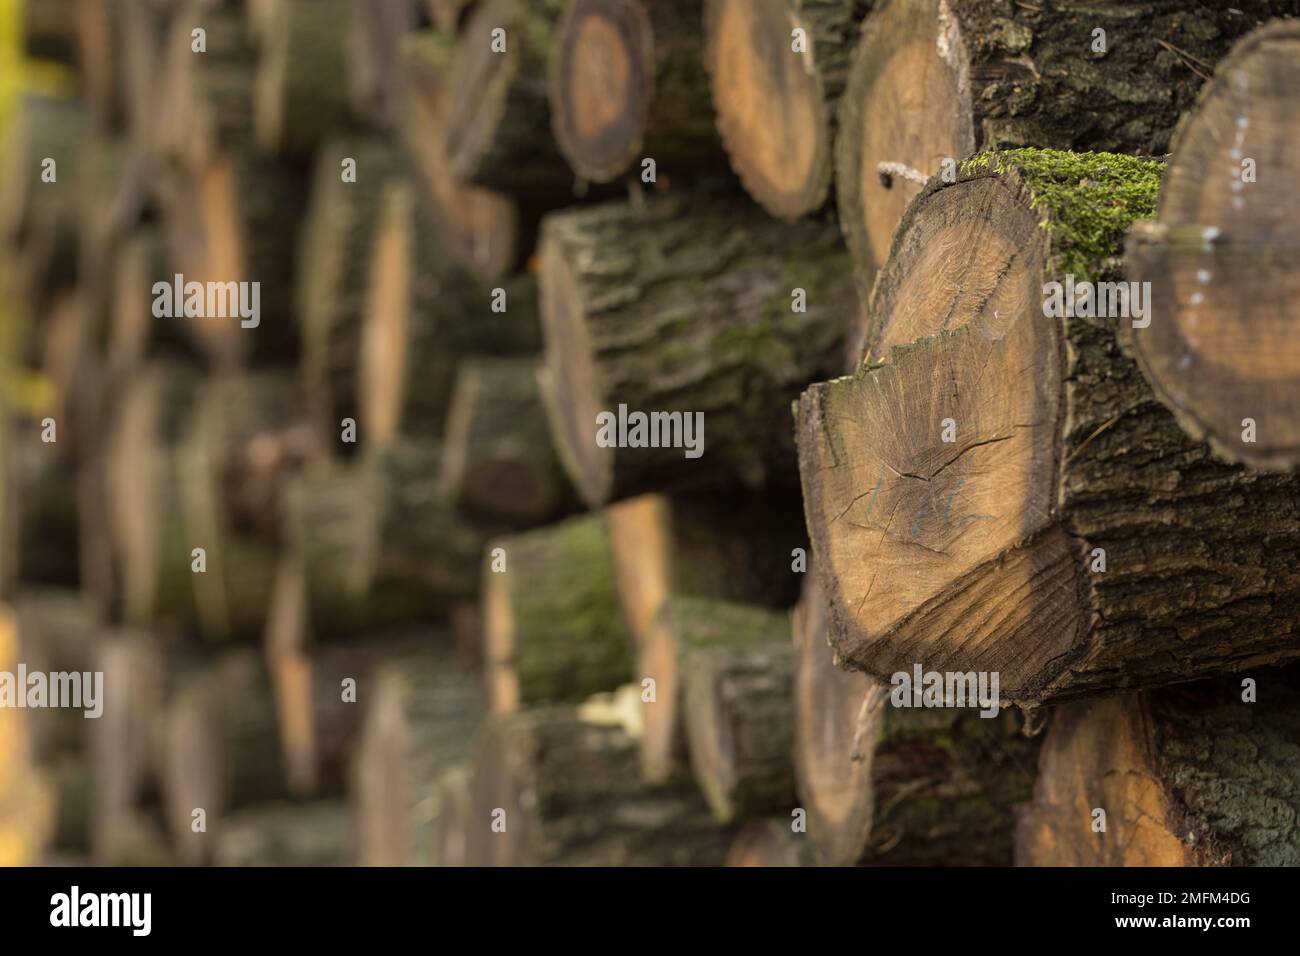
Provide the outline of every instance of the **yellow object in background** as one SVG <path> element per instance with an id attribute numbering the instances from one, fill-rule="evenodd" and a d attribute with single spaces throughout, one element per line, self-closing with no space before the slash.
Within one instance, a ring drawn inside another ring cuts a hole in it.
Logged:
<path id="1" fill-rule="evenodd" d="M 0 866 L 20 866 L 37 864 L 52 834 L 54 822 L 53 790 L 50 783 L 31 762 L 26 710 L 0 706 Z M 15 617 L 9 606 L 0 604 L 0 671 L 15 672 L 19 656 L 19 645 Z"/>

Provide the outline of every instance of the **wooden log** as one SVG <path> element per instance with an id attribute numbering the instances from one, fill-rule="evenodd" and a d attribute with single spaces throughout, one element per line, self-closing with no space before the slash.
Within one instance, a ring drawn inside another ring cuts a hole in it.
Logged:
<path id="1" fill-rule="evenodd" d="M 277 803 L 238 812 L 224 821 L 213 845 L 213 863 L 218 866 L 233 867 L 267 866 L 322 867 L 351 865 L 354 857 L 349 808 L 342 800 L 325 800 L 308 803 Z"/>
<path id="2" fill-rule="evenodd" d="M 1299 12 L 1294 0 L 1258 0 L 1208 12 L 1201 4 L 1179 0 L 1059 8 L 994 0 L 881 0 L 864 23 L 840 106 L 836 152 L 836 185 L 841 225 L 853 257 L 860 290 L 866 295 L 889 254 L 895 228 L 926 179 L 979 150 L 1025 146 L 1164 155 L 1175 125 L 1234 40 L 1272 16 Z"/>
<path id="3" fill-rule="evenodd" d="M 1258 681 L 1258 702 L 1243 702 L 1245 679 L 1237 677 L 1067 704 L 1055 710 L 1042 750 L 1033 801 L 1025 807 L 1017 831 L 1017 866 L 1290 866 L 1300 859 L 1300 841 L 1288 821 L 1299 805 L 1296 769 L 1300 690 L 1293 671 L 1260 671 L 1252 678 Z"/>
<path id="4" fill-rule="evenodd" d="M 786 613 L 769 611 L 756 618 L 753 627 L 739 644 L 714 644 L 710 639 L 695 643 L 695 626 L 674 628 L 679 641 L 686 636 L 678 661 L 681 690 L 679 718 L 685 727 L 692 771 L 716 817 L 724 823 L 768 813 L 789 813 L 796 803 L 793 762 L 794 734 L 791 706 L 794 656 L 789 638 L 789 625 Z M 690 613 L 720 614 L 716 605 L 693 608 Z M 659 714 L 658 706 L 650 705 L 647 714 Z M 756 610 L 736 604 L 737 612 Z"/>
<path id="5" fill-rule="evenodd" d="M 169 276 L 169 263 L 164 235 L 156 227 L 143 227 L 123 238 L 114 258 L 106 346 L 106 373 L 113 389 L 123 388 L 149 358 L 171 358 L 198 361 L 200 356 L 182 330 L 183 321 L 152 318 L 153 284 Z"/>
<path id="6" fill-rule="evenodd" d="M 3 707 L 0 711 L 0 866 L 35 865 L 40 859 L 53 833 L 57 811 L 55 789 L 46 775 L 34 762 L 26 709 Z M 21 658 L 13 611 L 0 603 L 0 670 L 14 673 Z"/>
<path id="7" fill-rule="evenodd" d="M 398 175 L 399 163 L 391 145 L 375 136 L 356 135 L 332 140 L 320 148 L 314 168 L 306 217 L 300 232 L 295 281 L 294 308 L 300 330 L 302 353 L 300 367 L 308 412 L 322 437 L 338 433 L 344 418 L 357 419 L 359 358 L 362 327 L 384 188 Z M 347 161 L 355 161 L 355 179 L 345 176 Z"/>
<path id="8" fill-rule="evenodd" d="M 796 599 L 801 575 L 796 569 L 796 549 L 808 550 L 801 504 L 793 493 L 783 501 L 767 494 L 728 490 L 724 497 L 712 494 L 642 495 L 613 503 L 604 509 L 620 602 L 635 646 L 641 647 L 663 602 L 672 596 L 697 596 L 774 606 L 787 606 Z"/>
<path id="9" fill-rule="evenodd" d="M 720 650 L 767 650 L 779 633 L 782 644 L 788 644 L 788 626 L 784 615 L 767 609 L 704 598 L 673 597 L 662 605 L 644 643 L 638 649 L 638 678 L 643 682 L 644 732 L 641 738 L 642 768 L 647 780 L 654 784 L 689 775 L 691 758 L 685 721 L 687 684 L 686 679 L 692 668 L 706 666 L 705 651 Z M 696 712 L 702 714 L 698 745 L 701 754 L 695 765 L 706 782 L 720 791 L 724 769 L 713 767 L 726 758 L 718 755 L 727 742 L 706 740 L 703 732 L 718 725 L 719 716 L 709 715 L 712 675 L 706 673 L 697 691 Z M 728 793 L 710 794 L 714 808 L 722 815 L 731 807 Z M 653 681 L 653 699 L 648 698 L 647 680 Z M 759 694 L 756 700 L 766 703 L 771 695 Z M 757 749 L 772 741 L 751 741 Z M 743 777 L 744 768 L 737 766 L 734 772 Z M 774 733 L 788 733 L 788 728 L 780 731 L 767 728 Z"/>
<path id="10" fill-rule="evenodd" d="M 437 820 L 437 789 L 440 776 L 454 764 L 468 757 L 482 710 L 481 696 L 475 677 L 460 670 L 451 652 L 427 656 L 416 666 L 380 670 L 368 702 L 356 763 L 356 826 L 360 864 L 370 866 L 426 866 L 431 864 Z"/>
<path id="11" fill-rule="evenodd" d="M 852 865 L 867 856 L 875 807 L 872 783 L 874 760 L 872 722 L 879 713 L 880 689 L 865 675 L 838 667 L 829 641 L 827 604 L 815 574 L 810 570 L 791 620 L 796 654 L 793 696 L 795 773 L 800 805 L 806 812 L 806 830 L 820 860 L 832 866 Z"/>
<path id="12" fill-rule="evenodd" d="M 726 162 L 709 102 L 701 30 L 704 12 L 700 0 L 568 0 L 561 20 L 556 50 L 552 57 L 549 98 L 553 130 L 558 146 L 576 174 L 594 182 L 608 182 L 630 172 L 639 173 L 642 158 L 654 158 L 657 176 L 680 177 L 724 170 Z"/>
<path id="13" fill-rule="evenodd" d="M 423 195 L 408 182 L 389 184 L 382 198 L 364 316 L 358 378 L 359 431 L 363 442 L 383 446 L 403 436 L 425 438 L 441 434 L 459 359 L 466 354 L 527 355 L 540 351 L 540 325 L 537 315 L 535 283 L 526 275 L 490 291 L 441 258 L 438 223 Z"/>
<path id="14" fill-rule="evenodd" d="M 149 799 L 156 793 L 158 774 L 157 760 L 166 671 L 161 641 L 146 631 L 118 631 L 106 633 L 98 649 L 97 669 L 104 674 L 104 714 L 91 725 L 88 750 L 92 783 L 91 859 L 98 865 L 125 865 L 158 859 L 162 835 L 146 811 Z"/>
<path id="15" fill-rule="evenodd" d="M 211 378 L 198 389 L 192 420 L 177 451 L 184 525 L 191 548 L 204 548 L 205 570 L 193 574 L 197 628 L 204 637 L 220 639 L 261 634 L 269 603 L 282 517 L 279 490 L 282 479 L 315 453 L 315 438 L 299 417 L 294 402 L 294 382 L 281 371 L 263 372 Z"/>
<path id="16" fill-rule="evenodd" d="M 831 195 L 836 107 L 846 84 L 853 36 L 872 3 L 860 0 L 705 0 L 706 59 L 719 129 L 732 166 L 749 193 L 771 214 L 790 221 L 821 209 Z"/>
<path id="17" fill-rule="evenodd" d="M 1118 246 L 1131 219 L 1152 211 L 1160 164 L 1118 155 L 1025 150 L 982 156 L 966 166 L 957 185 L 931 184 L 910 211 L 871 301 L 875 324 L 866 364 L 857 374 L 812 388 L 800 402 L 797 418 L 809 530 L 831 606 L 832 636 L 839 656 L 883 680 L 920 662 L 927 670 L 999 672 L 1001 698 L 1030 708 L 1053 698 L 1184 680 L 1296 656 L 1294 616 L 1285 611 L 1300 597 L 1286 554 L 1300 543 L 1300 514 L 1291 480 L 1217 464 L 1204 446 L 1185 437 L 1120 347 L 1123 305 L 1101 285 L 1115 281 Z M 1054 305 L 1077 279 L 1109 302 L 1079 298 L 1076 318 L 1060 318 Z M 955 256 L 953 244 L 987 253 Z M 1111 317 L 1077 316 L 1098 309 Z"/>
<path id="18" fill-rule="evenodd" d="M 619 726 L 584 722 L 572 708 L 551 705 L 498 718 L 487 725 L 475 758 L 474 806 L 469 829 L 469 865 L 648 866 L 721 865 L 735 832 L 716 823 L 693 786 L 648 786 L 636 771 L 636 742 Z"/>
<path id="19" fill-rule="evenodd" d="M 350 111 L 349 39 L 358 24 L 353 20 L 354 0 L 270 0 L 262 3 L 257 30 L 260 43 L 253 99 L 255 131 L 258 142 L 266 150 L 290 154 L 308 154 L 337 132 L 357 123 Z"/>
<path id="20" fill-rule="evenodd" d="M 631 677 L 631 642 L 620 614 L 606 532 L 599 515 L 581 515 L 553 525 L 492 541 L 482 563 L 483 639 L 488 703 L 492 713 L 508 713 L 528 705 L 544 702 L 575 702 L 625 683 Z"/>
<path id="21" fill-rule="evenodd" d="M 1293 21 L 1279 21 L 1251 33 L 1235 46 L 1176 134 L 1155 220 L 1135 226 L 1129 241 L 1127 263 L 1132 281 L 1149 282 L 1150 323 L 1133 329 L 1134 352 L 1155 393 L 1192 437 L 1206 440 L 1220 457 L 1266 469 L 1293 470 L 1300 458 L 1300 376 L 1300 355 L 1279 332 L 1295 314 L 1300 204 L 1284 183 L 1296 168 L 1291 156 L 1297 112 L 1295 91 L 1300 85 L 1296 54 L 1300 49 L 1300 29 Z"/>
<path id="22" fill-rule="evenodd" d="M 350 92 L 353 113 L 382 128 L 391 126 L 400 118 L 407 80 L 400 48 L 403 38 L 415 30 L 418 24 L 417 0 L 353 0 L 353 31 L 348 49 Z"/>
<path id="23" fill-rule="evenodd" d="M 834 226 L 824 223 L 781 224 L 746 205 L 665 197 L 637 206 L 617 202 L 547 216 L 543 226 L 540 285 L 547 350 L 547 398 L 561 455 L 580 493 L 593 505 L 643 492 L 709 484 L 774 485 L 793 473 L 793 443 L 784 411 L 803 385 L 839 370 L 847 314 L 854 300 L 847 260 Z M 649 419 L 636 430 L 626 412 Z M 707 425 L 707 437 L 698 431 L 700 415 Z M 627 447 L 640 437 L 642 447 Z"/>
<path id="24" fill-rule="evenodd" d="M 445 129 L 446 147 L 456 176 L 465 181 L 511 193 L 538 197 L 553 206 L 572 191 L 574 179 L 552 136 L 547 87 L 549 65 L 563 8 L 563 0 L 487 0 L 476 7 L 460 39 L 451 72 L 450 107 Z"/>
<path id="25" fill-rule="evenodd" d="M 194 660 L 168 680 L 175 688 L 164 708 L 159 749 L 160 788 L 166 825 L 179 860 L 187 864 L 210 863 L 224 817 L 232 811 L 283 798 L 286 794 L 286 777 L 276 729 L 276 715 L 268 671 L 253 651 L 241 651 L 214 661 Z"/>
<path id="26" fill-rule="evenodd" d="M 12 609 L 22 661 L 29 672 L 90 674 L 94 673 L 95 645 L 101 635 L 88 604 L 74 588 L 27 587 L 15 596 Z M 52 761 L 57 755 L 83 752 L 95 720 L 85 718 L 86 710 L 92 706 L 87 702 L 85 708 L 51 707 L 40 709 L 29 722 L 29 740 L 32 754 L 43 762 Z M 94 693 L 93 685 L 86 690 Z"/>
<path id="27" fill-rule="evenodd" d="M 112 426 L 112 436 L 106 447 L 105 482 L 114 552 L 121 567 L 122 613 L 126 624 L 167 629 L 183 627 L 194 620 L 195 609 L 191 567 L 193 546 L 185 529 L 180 470 L 175 455 L 194 401 L 194 370 L 175 364 L 153 364 L 142 370 L 123 395 Z"/>
<path id="28" fill-rule="evenodd" d="M 448 92 L 454 48 L 444 36 L 428 31 L 409 38 L 405 49 L 409 79 L 407 108 L 399 130 L 413 165 L 428 196 L 432 213 L 440 224 L 440 242 L 448 258 L 483 281 L 490 283 L 505 277 L 519 264 L 524 250 L 530 247 L 536 223 L 523 220 L 519 206 L 506 194 L 465 183 L 455 175 L 445 143 L 445 127 L 449 113 Z"/>
<path id="29" fill-rule="evenodd" d="M 469 826 L 473 823 L 473 767 L 467 762 L 462 762 L 444 771 L 438 778 L 434 788 L 434 802 L 430 859 L 430 865 L 441 867 L 462 867 L 468 865 Z"/>
<path id="30" fill-rule="evenodd" d="M 459 364 L 444 433 L 444 448 L 438 482 L 443 496 L 463 511 L 525 527 L 556 519 L 575 508 L 577 498 L 554 449 L 537 379 L 539 363 L 530 358 L 510 359 L 470 358 Z"/>
<path id="31" fill-rule="evenodd" d="M 221 153 L 168 179 L 162 189 L 165 226 L 175 272 L 161 280 L 203 283 L 203 312 L 153 320 L 180 323 L 217 369 L 285 364 L 298 356 L 298 329 L 292 314 L 297 228 L 307 195 L 306 172 L 289 162 L 261 157 L 247 151 Z"/>
<path id="32" fill-rule="evenodd" d="M 130 140 L 137 145 L 144 157 L 152 157 L 159 145 L 160 108 L 166 97 L 165 86 L 159 81 L 167 59 L 171 17 L 179 12 L 179 5 L 169 0 L 125 0 L 114 12 L 120 23 L 120 56 L 124 70 L 124 91 L 126 126 Z"/>
<path id="33" fill-rule="evenodd" d="M 744 825 L 738 833 L 728 852 L 725 865 L 729 867 L 799 867 L 816 865 L 808 839 L 805 835 L 793 830 L 790 821 L 782 818 L 755 820 Z"/>

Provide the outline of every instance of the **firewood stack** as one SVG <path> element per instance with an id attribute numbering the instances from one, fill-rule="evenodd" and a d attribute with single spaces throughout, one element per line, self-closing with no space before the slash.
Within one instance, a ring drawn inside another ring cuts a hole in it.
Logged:
<path id="1" fill-rule="evenodd" d="M 66 0 L 26 3 L 23 96 L 0 124 L 5 143 L 0 466 L 0 671 L 102 673 L 101 717 L 68 708 L 0 709 L 0 848 L 21 862 L 256 865 L 698 865 L 1260 864 L 1300 862 L 1300 705 L 1294 660 L 1300 657 L 1300 356 L 1285 330 L 1300 269 L 1300 3 L 1250 0 L 1211 15 L 1182 0 L 1055 9 L 1001 0 Z"/>

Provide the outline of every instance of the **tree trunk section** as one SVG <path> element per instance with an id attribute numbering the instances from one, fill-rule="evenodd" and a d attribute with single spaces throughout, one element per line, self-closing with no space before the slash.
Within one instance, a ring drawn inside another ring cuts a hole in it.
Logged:
<path id="1" fill-rule="evenodd" d="M 1004 0 L 880 0 L 864 23 L 840 105 L 835 164 L 840 218 L 864 297 L 887 259 L 896 225 L 928 177 L 980 150 L 1028 146 L 1071 150 L 1164 155 L 1176 124 L 1233 41 L 1270 17 L 1300 12 L 1295 0 L 1258 0 L 1210 10 L 1190 0 L 1144 0 L 1134 3 L 1080 3 L 1030 4 Z"/>
<path id="2" fill-rule="evenodd" d="M 719 130 L 734 169 L 749 193 L 772 215 L 790 221 L 820 210 L 831 195 L 837 103 L 844 90 L 853 38 L 872 4 L 869 0 L 705 0 L 706 57 Z"/>
<path id="3" fill-rule="evenodd" d="M 716 824 L 699 794 L 689 785 L 655 787 L 645 783 L 637 772 L 636 743 L 619 727 L 586 723 L 569 707 L 544 707 L 498 718 L 487 725 L 477 753 L 473 795 L 475 804 L 469 829 L 469 858 L 471 865 L 520 866 L 665 866 L 722 865 L 735 832 Z"/>
<path id="4" fill-rule="evenodd" d="M 540 252 L 542 313 L 547 345 L 546 394 L 561 455 L 582 496 L 593 506 L 639 493 L 713 484 L 772 485 L 793 475 L 793 441 L 785 409 L 805 384 L 840 370 L 846 313 L 854 300 L 846 256 L 834 226 L 822 223 L 781 224 L 744 205 L 663 197 L 638 206 L 617 202 L 547 216 Z M 648 418 L 639 429 L 629 416 L 626 436 L 617 425 L 623 412 Z M 707 435 L 694 429 L 703 415 Z"/>
<path id="5" fill-rule="evenodd" d="M 538 385 L 538 363 L 532 359 L 469 358 L 459 364 L 448 413 L 439 481 L 443 495 L 462 511 L 521 526 L 539 525 L 555 519 L 576 506 L 576 496 L 555 452 Z"/>
<path id="6" fill-rule="evenodd" d="M 957 185 L 932 182 L 901 225 L 894 254 L 871 299 L 875 323 L 865 366 L 854 375 L 816 386 L 799 402 L 798 427 L 808 523 L 830 605 L 833 644 L 843 659 L 883 680 L 920 662 L 926 670 L 998 672 L 1002 699 L 1030 708 L 1049 700 L 1183 680 L 1295 657 L 1297 579 L 1286 556 L 1300 544 L 1300 500 L 1290 479 L 1222 465 L 1180 431 L 1119 345 L 1127 317 L 1093 318 L 1081 295 L 1075 317 L 1060 317 L 1052 304 L 1072 282 L 1114 282 L 1119 243 L 1131 219 L 1152 212 L 1160 165 L 1132 157 L 1027 150 L 983 155 L 966 165 Z M 1114 301 L 1101 312 L 1124 312 Z M 979 255 L 953 255 L 956 246 Z"/>
<path id="7" fill-rule="evenodd" d="M 1221 458 L 1265 469 L 1293 471 L 1300 459 L 1300 355 L 1284 330 L 1295 317 L 1300 287 L 1300 201 L 1286 184 L 1298 169 L 1293 159 L 1300 125 L 1300 26 L 1283 20 L 1253 32 L 1237 44 L 1176 134 L 1155 220 L 1134 229 L 1129 242 L 1127 262 L 1131 280 L 1150 283 L 1150 324 L 1132 331 L 1139 365 L 1157 395 L 1192 437 L 1206 440 Z"/>
<path id="8" fill-rule="evenodd" d="M 1253 673 L 1258 682 L 1259 702 L 1243 702 L 1243 680 L 1238 677 L 1071 703 L 1056 709 L 1040 756 L 1039 775 L 1032 803 L 1024 809 L 1017 832 L 1017 864 L 1036 866 L 1294 866 L 1300 859 L 1300 839 L 1286 820 L 1300 810 L 1300 776 L 1296 771 L 1300 733 L 1300 688 L 1293 672 L 1265 670 Z"/>
<path id="9" fill-rule="evenodd" d="M 617 597 L 607 535 L 599 515 L 582 515 L 554 525 L 493 541 L 483 562 L 484 648 L 489 707 L 493 713 L 507 713 L 538 702 L 577 702 L 597 692 L 608 691 L 626 682 L 631 677 L 631 641 L 624 626 Z"/>

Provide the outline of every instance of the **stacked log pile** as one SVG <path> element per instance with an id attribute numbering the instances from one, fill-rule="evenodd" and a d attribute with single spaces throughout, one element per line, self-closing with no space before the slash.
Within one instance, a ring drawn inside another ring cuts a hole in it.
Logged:
<path id="1" fill-rule="evenodd" d="M 26 4 L 24 98 L 4 133 L 9 166 L 0 218 L 15 309 L 0 315 L 0 673 L 80 674 L 100 688 L 96 706 L 0 710 L 0 860 L 249 866 L 1267 864 L 1300 862 L 1300 774 L 1296 761 L 1300 527 L 1300 359 L 1287 336 L 1297 255 L 1300 43 L 1293 0 L 1256 0 L 1205 17 L 1183 0 L 1069 7 L 980 0 L 81 0 Z"/>

